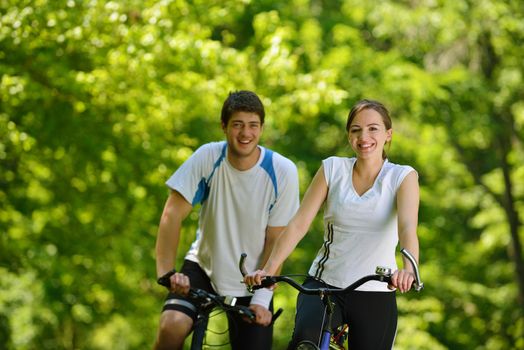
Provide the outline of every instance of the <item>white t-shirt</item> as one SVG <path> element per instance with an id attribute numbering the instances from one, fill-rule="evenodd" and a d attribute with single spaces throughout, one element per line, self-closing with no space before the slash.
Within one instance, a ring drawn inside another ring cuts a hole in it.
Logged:
<path id="1" fill-rule="evenodd" d="M 277 153 L 260 146 L 261 153 L 260 158 L 255 166 L 245 171 L 239 171 L 232 166 L 227 159 L 227 142 L 213 142 L 201 146 L 169 179 L 166 183 L 168 187 L 179 192 L 193 206 L 201 203 L 199 222 L 196 238 L 185 258 L 197 262 L 209 277 L 214 288 L 220 295 L 245 296 L 249 295 L 244 284 L 240 283 L 242 276 L 237 265 L 242 252 L 247 253 L 246 268 L 249 272 L 258 269 L 264 245 L 267 226 L 286 226 L 299 207 L 298 171 L 293 162 Z"/>
<path id="2" fill-rule="evenodd" d="M 360 197 L 356 192 L 352 182 L 352 174 L 356 158 L 331 157 L 323 161 L 324 174 L 329 189 L 324 212 L 324 243 L 317 255 L 309 271 L 310 275 L 323 279 L 327 283 L 337 287 L 344 288 L 363 277 L 374 273 L 377 266 L 391 267 L 394 271 L 397 267 L 395 257 L 395 251 L 398 241 L 396 194 L 403 180 L 411 171 L 415 171 L 412 167 L 395 164 L 385 161 L 372 187 Z M 390 291 L 385 283 L 376 281 L 369 281 L 357 289 L 368 291 Z"/>

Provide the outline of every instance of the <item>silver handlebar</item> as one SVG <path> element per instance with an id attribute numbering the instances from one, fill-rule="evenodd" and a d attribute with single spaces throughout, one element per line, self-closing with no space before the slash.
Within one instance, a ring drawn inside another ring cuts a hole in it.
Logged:
<path id="1" fill-rule="evenodd" d="M 418 265 L 415 259 L 411 253 L 404 248 L 403 249 L 402 247 L 401 252 L 410 262 L 413 267 L 415 275 L 415 281 L 413 287 L 417 292 L 421 291 L 423 289 L 424 285 L 420 278 L 420 275 Z"/>

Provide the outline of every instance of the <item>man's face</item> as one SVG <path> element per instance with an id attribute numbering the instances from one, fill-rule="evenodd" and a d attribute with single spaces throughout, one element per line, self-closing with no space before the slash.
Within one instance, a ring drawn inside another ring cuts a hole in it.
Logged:
<path id="1" fill-rule="evenodd" d="M 260 117 L 255 112 L 244 112 L 240 111 L 233 114 L 226 125 L 222 125 L 229 147 L 229 156 L 240 159 L 243 158 L 255 157 L 258 159 L 257 147 L 263 130 L 263 125 L 261 124 Z"/>

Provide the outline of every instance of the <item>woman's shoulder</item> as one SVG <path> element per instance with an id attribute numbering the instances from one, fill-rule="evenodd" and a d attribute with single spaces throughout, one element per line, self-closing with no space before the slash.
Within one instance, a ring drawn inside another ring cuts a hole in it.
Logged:
<path id="1" fill-rule="evenodd" d="M 385 168 L 383 173 L 384 179 L 389 179 L 388 181 L 394 184 L 398 188 L 404 179 L 409 173 L 414 172 L 418 175 L 417 171 L 413 167 L 409 165 L 398 164 L 387 161 L 384 165 Z"/>
<path id="2" fill-rule="evenodd" d="M 351 157 L 350 157 L 330 156 L 322 161 L 323 165 L 325 166 L 340 165 L 344 164 L 349 165 L 353 164 L 357 158 Z"/>
<path id="3" fill-rule="evenodd" d="M 384 166 L 388 171 L 399 172 L 404 173 L 404 172 L 408 173 L 412 171 L 416 171 L 412 166 L 408 165 L 394 163 L 387 160 Z"/>
<path id="4" fill-rule="evenodd" d="M 322 165 L 325 178 L 329 186 L 336 182 L 346 178 L 351 172 L 350 170 L 353 166 L 356 158 L 341 157 L 336 156 L 332 156 L 323 160 Z"/>

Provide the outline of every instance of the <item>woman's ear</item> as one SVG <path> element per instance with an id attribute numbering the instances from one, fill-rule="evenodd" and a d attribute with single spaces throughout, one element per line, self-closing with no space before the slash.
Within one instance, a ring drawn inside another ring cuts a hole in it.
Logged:
<path id="1" fill-rule="evenodd" d="M 386 131 L 386 142 L 391 142 L 392 138 L 392 136 L 393 130 L 391 129 L 387 130 Z"/>

